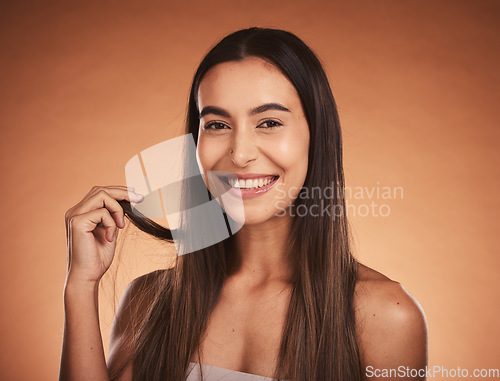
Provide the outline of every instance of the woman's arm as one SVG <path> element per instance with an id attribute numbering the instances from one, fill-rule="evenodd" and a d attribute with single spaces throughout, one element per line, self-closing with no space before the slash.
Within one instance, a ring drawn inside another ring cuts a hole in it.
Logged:
<path id="1" fill-rule="evenodd" d="M 98 288 L 100 280 L 111 264 L 114 256 L 118 229 L 125 226 L 123 209 L 117 200 L 125 200 L 137 202 L 142 201 L 142 197 L 121 186 L 110 186 L 106 187 L 93 187 L 81 201 L 66 212 L 65 217 L 67 244 L 68 263 L 66 280 L 64 292 L 64 304 L 65 318 L 59 381 L 68 381 L 91 380 L 96 381 L 109 381 L 99 324 L 98 307 Z"/>
<path id="2" fill-rule="evenodd" d="M 98 283 L 90 283 L 74 282 L 68 279 L 64 291 L 64 308 L 65 314 L 63 343 L 59 381 L 66 381 L 91 380 L 98 381 L 109 381 L 99 323 L 98 310 Z"/>

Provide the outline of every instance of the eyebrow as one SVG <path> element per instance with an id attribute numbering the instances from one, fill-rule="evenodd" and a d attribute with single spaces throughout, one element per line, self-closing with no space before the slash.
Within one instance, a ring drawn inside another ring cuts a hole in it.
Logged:
<path id="1" fill-rule="evenodd" d="M 274 110 L 281 111 L 290 112 L 290 110 L 283 106 L 277 103 L 267 103 L 256 107 L 250 110 L 248 114 L 251 116 L 260 113 L 270 110 Z M 200 119 L 208 114 L 212 114 L 221 116 L 229 118 L 230 116 L 229 112 L 221 108 L 214 106 L 205 106 L 199 114 Z"/>

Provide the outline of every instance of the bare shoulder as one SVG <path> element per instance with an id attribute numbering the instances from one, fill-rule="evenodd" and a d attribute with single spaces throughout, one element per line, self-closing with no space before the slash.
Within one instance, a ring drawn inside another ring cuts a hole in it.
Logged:
<path id="1" fill-rule="evenodd" d="M 132 379 L 132 367 L 130 363 L 133 349 L 130 345 L 133 339 L 135 331 L 140 321 L 140 317 L 144 315 L 150 306 L 153 293 L 160 277 L 165 276 L 167 270 L 158 270 L 138 277 L 129 283 L 125 289 L 122 295 L 114 317 L 113 324 L 111 329 L 109 347 L 109 353 L 107 366 L 111 376 L 120 373 L 119 381 L 127 381 Z M 122 368 L 125 371 L 121 372 Z"/>
<path id="2" fill-rule="evenodd" d="M 158 279 L 165 274 L 165 270 L 158 270 L 143 275 L 136 278 L 129 283 L 122 294 L 115 316 L 115 323 L 124 323 L 137 308 L 141 309 L 145 307 L 144 303 L 148 303 L 147 295 L 151 294 L 154 288 L 158 283 Z"/>
<path id="3" fill-rule="evenodd" d="M 360 312 L 382 312 L 385 314 L 389 314 L 394 318 L 404 318 L 405 320 L 410 317 L 418 318 L 423 316 L 423 312 L 417 300 L 410 294 L 406 290 L 400 283 L 392 280 L 386 276 L 366 266 L 359 264 L 358 280 L 356 287 L 356 296 L 355 303 Z"/>
<path id="4" fill-rule="evenodd" d="M 401 366 L 413 369 L 423 369 L 427 364 L 427 324 L 425 315 L 418 301 L 399 283 L 372 269 L 360 264 L 354 302 L 356 317 L 356 327 L 362 362 L 365 368 L 370 366 L 374 369 L 396 369 Z"/>
<path id="5" fill-rule="evenodd" d="M 127 301 L 133 301 L 136 297 L 140 296 L 144 293 L 150 291 L 153 287 L 157 285 L 158 279 L 166 275 L 167 270 L 157 270 L 138 277 L 131 281 L 126 288 L 122 296 L 122 300 Z"/>

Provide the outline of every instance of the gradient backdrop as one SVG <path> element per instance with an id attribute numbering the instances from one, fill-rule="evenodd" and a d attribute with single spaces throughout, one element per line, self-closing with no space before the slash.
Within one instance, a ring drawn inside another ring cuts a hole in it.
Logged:
<path id="1" fill-rule="evenodd" d="M 197 65 L 212 44 L 231 31 L 255 25 L 291 30 L 312 47 L 324 63 L 338 105 L 344 133 L 345 167 L 348 188 L 365 187 L 361 198 L 352 196 L 352 221 L 357 256 L 361 261 L 403 284 L 420 302 L 429 320 L 430 365 L 470 368 L 500 368 L 500 301 L 498 212 L 499 160 L 498 144 L 500 1 L 411 1 L 407 0 L 335 1 L 239 1 L 101 2 L 3 1 L 0 7 L 0 88 L 2 209 L 0 251 L 0 380 L 52 380 L 57 379 L 63 327 L 62 295 L 66 268 L 65 211 L 77 202 L 95 185 L 125 184 L 124 165 L 131 156 L 152 145 L 181 134 L 190 83 Z M 127 281 L 158 266 L 168 258 L 160 247 L 131 230 L 118 276 L 118 297 Z M 102 296 L 102 328 L 106 349 L 112 315 L 112 292 L 109 281 Z M 373 192 L 400 186 L 403 193 L 387 199 Z M 385 217 L 364 212 L 372 202 Z"/>

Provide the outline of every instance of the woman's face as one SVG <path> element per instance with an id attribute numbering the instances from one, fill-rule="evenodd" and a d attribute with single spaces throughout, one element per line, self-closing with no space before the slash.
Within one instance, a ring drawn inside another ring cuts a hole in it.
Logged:
<path id="1" fill-rule="evenodd" d="M 273 65 L 257 57 L 250 57 L 240 61 L 233 61 L 220 64 L 210 69 L 200 83 L 197 100 L 200 114 L 200 121 L 197 148 L 200 163 L 204 171 L 222 171 L 234 174 L 227 179 L 232 188 L 231 192 L 242 196 L 245 216 L 245 224 L 257 224 L 268 220 L 278 215 L 283 215 L 285 210 L 294 200 L 304 183 L 308 166 L 309 130 L 299 97 L 292 83 Z"/>

